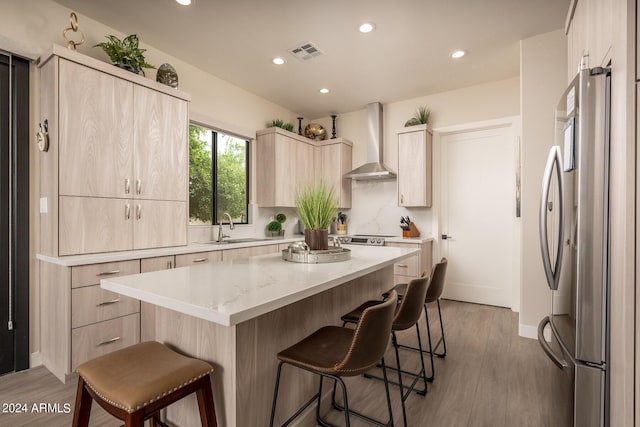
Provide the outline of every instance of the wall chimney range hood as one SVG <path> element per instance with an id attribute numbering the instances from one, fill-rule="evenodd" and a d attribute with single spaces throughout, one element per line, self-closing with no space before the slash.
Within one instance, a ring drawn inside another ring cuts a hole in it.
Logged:
<path id="1" fill-rule="evenodd" d="M 395 179 L 397 175 L 383 164 L 383 133 L 382 110 L 382 104 L 378 102 L 367 104 L 367 137 L 366 141 L 367 155 L 367 163 L 359 167 L 344 175 L 344 178 L 351 178 L 357 180 L 372 180 Z"/>

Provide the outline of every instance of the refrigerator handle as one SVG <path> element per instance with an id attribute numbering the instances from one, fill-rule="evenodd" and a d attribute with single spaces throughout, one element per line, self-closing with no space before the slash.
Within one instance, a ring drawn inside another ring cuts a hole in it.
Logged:
<path id="1" fill-rule="evenodd" d="M 542 320 L 538 326 L 538 340 L 540 345 L 546 354 L 551 360 L 559 369 L 563 370 L 568 367 L 568 363 L 563 359 L 557 356 L 553 351 L 549 344 L 544 337 L 544 330 L 547 324 L 549 324 L 550 320 L 548 316 L 545 316 Z"/>
<path id="2" fill-rule="evenodd" d="M 540 241 L 543 265 L 549 288 L 556 291 L 559 283 L 561 263 L 563 248 L 562 240 L 564 227 L 563 182 L 560 153 L 560 148 L 554 145 L 550 150 L 543 177 L 542 193 L 540 205 L 539 218 Z M 551 258 L 547 236 L 548 231 L 547 226 L 547 204 L 553 173 L 554 165 L 558 182 L 558 197 L 559 220 L 557 238 L 557 250 L 553 267 L 551 264 Z"/>

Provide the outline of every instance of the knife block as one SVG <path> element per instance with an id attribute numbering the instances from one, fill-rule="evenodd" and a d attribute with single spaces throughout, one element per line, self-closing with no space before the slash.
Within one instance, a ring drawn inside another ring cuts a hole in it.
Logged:
<path id="1" fill-rule="evenodd" d="M 419 231 L 413 222 L 412 221 L 409 225 L 409 230 L 403 230 L 402 233 L 402 237 L 405 238 L 419 237 L 420 236 L 420 232 Z"/>

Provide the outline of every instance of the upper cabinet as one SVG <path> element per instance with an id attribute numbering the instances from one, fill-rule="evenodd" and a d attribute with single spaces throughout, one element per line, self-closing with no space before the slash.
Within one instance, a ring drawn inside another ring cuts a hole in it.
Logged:
<path id="1" fill-rule="evenodd" d="M 53 52 L 42 58 L 39 65 L 41 77 L 41 123 L 47 123 L 50 137 L 50 149 L 41 154 L 41 253 L 54 256 L 183 245 L 187 243 L 188 159 L 188 95 L 177 90 L 72 51 L 55 46 Z"/>
<path id="2" fill-rule="evenodd" d="M 322 141 L 322 144 L 316 147 L 316 159 L 315 163 L 316 173 L 316 177 L 320 178 L 331 187 L 333 187 L 338 199 L 339 208 L 346 209 L 351 208 L 351 188 L 352 180 L 342 177 L 352 169 L 352 144 L 340 137 L 332 140 Z"/>
<path id="3" fill-rule="evenodd" d="M 398 131 L 398 171 L 397 175 L 398 191 L 398 206 L 411 207 L 431 207 L 432 201 L 432 133 L 426 124 L 404 128 Z"/>
<path id="4" fill-rule="evenodd" d="M 320 141 L 315 141 L 275 127 L 258 131 L 255 145 L 256 155 L 256 201 L 258 205 L 268 207 L 295 207 L 295 195 L 300 187 L 312 183 L 317 179 L 323 179 L 329 186 L 333 186 L 339 201 L 340 208 L 349 208 L 351 204 L 351 184 L 349 180 L 343 180 L 342 175 L 351 169 L 351 157 L 352 143 L 342 138 Z"/>

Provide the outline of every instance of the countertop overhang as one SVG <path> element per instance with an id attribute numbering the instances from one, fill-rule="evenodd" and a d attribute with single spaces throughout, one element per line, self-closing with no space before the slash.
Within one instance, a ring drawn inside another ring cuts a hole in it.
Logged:
<path id="1" fill-rule="evenodd" d="M 280 253 L 223 262 L 186 267 L 100 280 L 100 286 L 107 290 L 225 326 L 232 326 L 288 305 L 381 269 L 417 253 L 419 249 L 346 245 L 352 250 L 352 258 L 348 261 L 323 264 L 301 264 L 282 261 Z"/>

